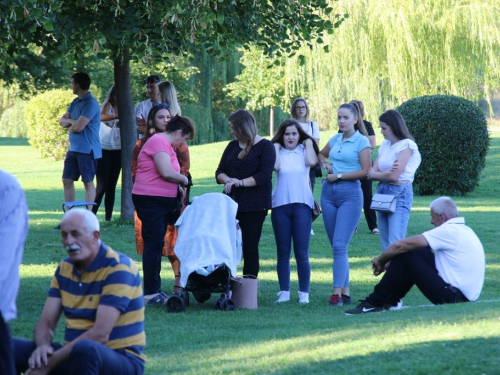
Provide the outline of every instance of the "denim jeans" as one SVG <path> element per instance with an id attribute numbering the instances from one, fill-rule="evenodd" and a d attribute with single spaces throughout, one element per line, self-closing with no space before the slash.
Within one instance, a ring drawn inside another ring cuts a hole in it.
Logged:
<path id="1" fill-rule="evenodd" d="M 381 194 L 396 195 L 401 192 L 397 199 L 396 211 L 393 213 L 381 212 L 377 212 L 380 235 L 381 246 L 383 251 L 391 244 L 399 240 L 406 238 L 406 232 L 413 200 L 413 195 L 412 184 L 397 185 L 393 185 L 385 183 L 379 183 L 376 193 Z"/>
<path id="2" fill-rule="evenodd" d="M 142 236 L 144 241 L 143 262 L 143 276 L 144 294 L 149 295 L 161 292 L 161 277 L 160 277 L 162 257 L 162 252 L 164 245 L 164 239 L 167 229 L 168 222 L 171 220 L 171 216 L 177 204 L 177 198 L 173 198 L 156 196 L 149 196 L 132 194 L 132 199 L 139 218 L 142 222 Z"/>
<path id="3" fill-rule="evenodd" d="M 333 282 L 334 288 L 343 288 L 349 286 L 349 275 L 348 246 L 360 219 L 363 205 L 363 197 L 359 180 L 353 181 L 341 181 L 333 183 L 323 182 L 321 197 L 321 206 L 323 213 L 323 219 L 325 227 L 333 252 Z"/>
<path id="4" fill-rule="evenodd" d="M 123 350 L 113 350 L 106 346 L 90 340 L 80 340 L 72 349 L 68 361 L 58 366 L 49 373 L 52 375 L 95 375 L 101 374 L 118 375 L 140 375 L 144 373 L 144 362 L 138 358 L 134 358 Z M 17 338 L 13 338 L 14 357 L 17 374 L 26 372 L 28 368 L 28 361 L 32 353 L 36 347 L 33 341 Z M 55 350 L 61 349 L 62 345 L 58 343 L 53 343 L 52 346 Z"/>
<path id="5" fill-rule="evenodd" d="M 299 291 L 309 293 L 310 275 L 309 246 L 312 224 L 312 210 L 308 205 L 301 203 L 292 203 L 276 207 L 272 209 L 271 217 L 277 248 L 277 270 L 280 288 L 280 291 L 290 291 L 290 260 L 292 240 L 297 264 L 297 269 L 299 284 Z"/>

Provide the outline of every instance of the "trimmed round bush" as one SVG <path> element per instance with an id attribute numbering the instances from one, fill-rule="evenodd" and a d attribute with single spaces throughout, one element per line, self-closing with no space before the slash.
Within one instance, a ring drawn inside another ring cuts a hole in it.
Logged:
<path id="1" fill-rule="evenodd" d="M 442 195 L 461 196 L 473 191 L 479 184 L 480 176 L 485 164 L 485 160 L 489 144 L 489 136 L 485 116 L 475 103 L 460 97 L 444 95 L 433 95 L 420 97 L 407 101 L 396 109 L 403 117 L 410 132 L 415 139 L 422 157 L 422 163 L 417 171 L 413 185 L 415 195 Z"/>
<path id="2" fill-rule="evenodd" d="M 25 109 L 26 101 L 25 101 L 19 99 L 14 101 L 13 105 L 5 110 L 2 114 L 0 121 L 0 137 L 19 138 L 23 138 L 27 137 L 27 129 L 25 121 Z"/>
<path id="3" fill-rule="evenodd" d="M 39 153 L 42 158 L 47 158 L 51 157 L 57 160 L 63 159 L 69 147 L 68 130 L 64 129 L 59 125 L 59 121 L 62 116 L 67 110 L 72 101 L 75 97 L 71 90 L 62 90 L 58 89 L 48 91 L 34 97 L 29 101 L 26 107 L 26 122 L 28 129 L 28 134 L 29 142 Z"/>

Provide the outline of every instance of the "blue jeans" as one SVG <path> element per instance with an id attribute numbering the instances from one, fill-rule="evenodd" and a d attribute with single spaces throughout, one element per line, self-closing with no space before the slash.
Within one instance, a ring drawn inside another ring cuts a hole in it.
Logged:
<path id="1" fill-rule="evenodd" d="M 277 248 L 277 271 L 281 291 L 290 291 L 290 260 L 292 240 L 293 239 L 294 252 L 297 264 L 297 269 L 299 284 L 299 291 L 309 293 L 310 275 L 309 246 L 312 223 L 312 209 L 304 203 L 292 203 L 281 206 L 272 209 L 271 217 Z"/>
<path id="2" fill-rule="evenodd" d="M 334 288 L 343 288 L 349 286 L 349 277 L 348 246 L 360 219 L 363 205 L 363 197 L 360 183 L 357 179 L 356 181 L 341 181 L 333 183 L 324 182 L 322 187 L 321 200 L 321 206 L 323 213 L 323 219 L 325 227 L 333 252 L 333 282 Z"/>
<path id="3" fill-rule="evenodd" d="M 52 375 L 96 375 L 100 374 L 119 375 L 141 375 L 144 371 L 144 363 L 141 359 L 132 357 L 123 350 L 113 350 L 106 346 L 90 340 L 82 340 L 75 344 L 70 354 L 69 361 L 65 362 L 58 366 L 49 373 Z M 29 366 L 28 363 L 29 358 L 36 347 L 33 341 L 17 338 L 13 338 L 14 357 L 17 374 L 26 372 Z M 58 343 L 53 343 L 52 346 L 55 350 L 61 349 L 62 345 Z"/>
<path id="4" fill-rule="evenodd" d="M 399 240 L 406 238 L 407 227 L 413 200 L 413 195 L 412 184 L 404 185 L 393 185 L 385 183 L 379 183 L 376 193 L 381 194 L 396 195 L 401 192 L 397 199 L 396 211 L 393 213 L 381 212 L 377 212 L 380 235 L 381 246 L 383 251 L 391 244 Z"/>

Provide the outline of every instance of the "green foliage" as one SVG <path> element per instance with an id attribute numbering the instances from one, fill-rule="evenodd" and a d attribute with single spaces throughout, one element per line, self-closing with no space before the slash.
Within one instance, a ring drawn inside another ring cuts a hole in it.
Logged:
<path id="1" fill-rule="evenodd" d="M 55 161 L 64 158 L 69 146 L 68 131 L 59 125 L 59 120 L 66 111 L 74 97 L 71 90 L 51 90 L 32 98 L 29 102 L 26 109 L 26 121 L 28 129 L 28 135 L 30 144 L 36 149 L 42 158 L 52 157 Z"/>
<path id="2" fill-rule="evenodd" d="M 489 144 L 489 137 L 486 120 L 484 114 L 473 102 L 456 96 L 435 95 L 419 97 L 408 101 L 397 108 L 405 120 L 408 128 L 418 144 L 422 159 L 422 163 L 417 171 L 413 185 L 415 193 L 419 195 L 446 195 L 459 196 L 472 192 L 478 185 L 484 165 Z"/>
<path id="3" fill-rule="evenodd" d="M 194 141 L 193 139 L 193 144 L 199 144 L 210 143 L 214 141 L 213 137 L 212 120 L 210 111 L 205 107 L 189 104 L 182 107 L 182 114 L 190 118 L 195 122 L 196 128 L 196 133 Z"/>
<path id="4" fill-rule="evenodd" d="M 25 109 L 26 101 L 18 99 L 14 101 L 13 105 L 5 110 L 2 114 L 0 120 L 0 137 L 21 138 L 27 137 L 27 127 L 25 121 Z"/>

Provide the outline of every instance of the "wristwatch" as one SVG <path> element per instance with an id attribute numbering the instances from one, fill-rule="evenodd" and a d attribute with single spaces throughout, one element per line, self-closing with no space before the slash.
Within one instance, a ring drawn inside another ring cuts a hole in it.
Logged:
<path id="1" fill-rule="evenodd" d="M 340 173 L 338 173 L 336 177 L 337 177 L 338 181 L 339 180 L 342 178 L 342 174 Z"/>

